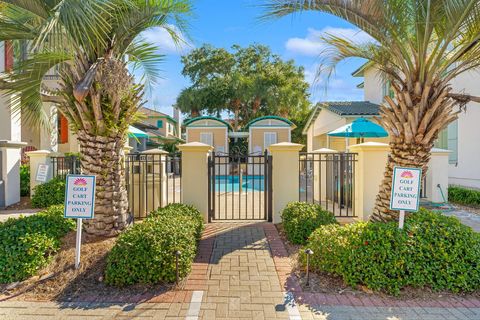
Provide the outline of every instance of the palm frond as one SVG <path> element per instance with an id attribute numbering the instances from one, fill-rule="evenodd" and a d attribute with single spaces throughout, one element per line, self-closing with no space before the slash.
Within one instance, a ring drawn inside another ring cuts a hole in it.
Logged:
<path id="1" fill-rule="evenodd" d="M 160 77 L 160 72 L 159 63 L 164 60 L 164 55 L 158 53 L 158 49 L 155 45 L 140 39 L 137 39 L 128 47 L 125 53 L 127 55 L 134 74 L 138 70 L 142 75 L 140 81 L 145 85 L 147 89 L 150 89 L 152 85 L 156 84 Z"/>

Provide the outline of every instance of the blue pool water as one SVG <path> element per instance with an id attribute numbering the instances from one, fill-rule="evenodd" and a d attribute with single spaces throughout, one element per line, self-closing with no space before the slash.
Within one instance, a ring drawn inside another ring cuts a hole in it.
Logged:
<path id="1" fill-rule="evenodd" d="M 215 178 L 215 187 L 217 192 L 240 192 L 240 176 L 234 176 L 216 175 Z M 242 192 L 263 191 L 264 189 L 264 176 L 242 176 Z"/>

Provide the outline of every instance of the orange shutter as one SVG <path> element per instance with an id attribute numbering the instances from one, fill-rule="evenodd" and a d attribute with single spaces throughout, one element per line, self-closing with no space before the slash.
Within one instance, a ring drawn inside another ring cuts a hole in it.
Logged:
<path id="1" fill-rule="evenodd" d="M 61 114 L 59 114 L 60 119 L 59 132 L 59 139 L 61 144 L 66 143 L 68 143 L 68 135 L 69 131 L 68 122 L 67 118 Z"/>
<path id="2" fill-rule="evenodd" d="M 12 42 L 10 41 L 5 41 L 4 44 L 4 61 L 5 71 L 12 71 L 14 63 L 13 49 Z"/>

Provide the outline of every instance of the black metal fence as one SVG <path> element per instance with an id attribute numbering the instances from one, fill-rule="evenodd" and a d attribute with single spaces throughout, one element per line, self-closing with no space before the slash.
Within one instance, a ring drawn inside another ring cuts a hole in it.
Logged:
<path id="1" fill-rule="evenodd" d="M 250 154 L 232 153 L 228 154 L 220 153 L 212 153 L 209 158 L 208 174 L 209 178 L 208 185 L 208 196 L 209 220 L 265 220 L 272 221 L 272 182 L 271 178 L 272 166 L 272 157 L 265 152 L 264 154 L 258 154 L 254 155 Z"/>
<path id="2" fill-rule="evenodd" d="M 319 204 L 325 209 L 332 212 L 337 217 L 356 217 L 354 200 L 355 192 L 355 164 L 357 160 L 357 154 L 353 153 L 300 153 L 299 158 L 299 201 Z"/>
<path id="3" fill-rule="evenodd" d="M 51 157 L 51 161 L 53 177 L 59 177 L 65 179 L 67 174 L 80 174 L 81 172 L 80 158 L 77 156 L 59 156 L 57 157 Z"/>
<path id="4" fill-rule="evenodd" d="M 180 203 L 182 190 L 181 181 L 181 158 L 180 154 L 175 154 L 171 155 L 163 154 L 133 153 L 126 156 L 125 164 L 126 178 L 126 187 L 128 192 L 130 211 L 135 218 L 144 218 L 152 211 L 171 203 Z"/>

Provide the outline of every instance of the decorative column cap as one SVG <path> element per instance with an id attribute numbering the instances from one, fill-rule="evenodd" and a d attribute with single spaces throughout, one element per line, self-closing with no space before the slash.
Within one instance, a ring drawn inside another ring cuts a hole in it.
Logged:
<path id="1" fill-rule="evenodd" d="M 0 148 L 22 148 L 28 145 L 26 142 L 16 141 L 4 140 L 0 140 Z"/>
<path id="2" fill-rule="evenodd" d="M 25 153 L 26 155 L 30 157 L 47 156 L 51 155 L 53 152 L 46 150 L 37 150 L 35 151 L 30 151 Z"/>
<path id="3" fill-rule="evenodd" d="M 376 142 L 367 142 L 363 143 L 349 146 L 348 149 L 350 152 L 363 151 L 386 151 L 390 150 L 390 148 L 389 144 Z"/>
<path id="4" fill-rule="evenodd" d="M 143 151 L 142 150 L 141 154 L 148 155 L 163 155 L 168 154 L 168 152 L 162 149 L 151 149 Z"/>
<path id="5" fill-rule="evenodd" d="M 305 145 L 295 143 L 287 142 L 280 142 L 282 143 L 273 144 L 268 147 L 268 149 L 272 152 L 281 152 L 290 151 L 295 152 L 293 151 L 299 152 L 304 146 Z"/>
<path id="6" fill-rule="evenodd" d="M 186 151 L 193 152 L 209 152 L 213 150 L 214 149 L 212 146 L 199 142 L 189 142 L 191 143 L 182 144 L 178 146 L 178 149 L 182 152 Z"/>
<path id="7" fill-rule="evenodd" d="M 339 151 L 327 148 L 322 148 L 314 150 L 310 153 L 339 153 Z"/>

